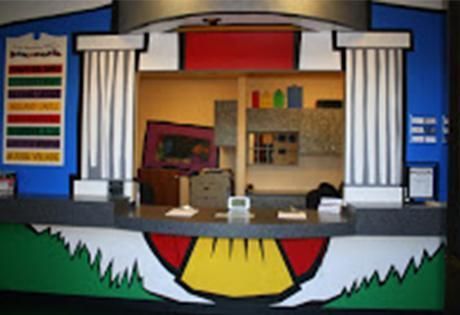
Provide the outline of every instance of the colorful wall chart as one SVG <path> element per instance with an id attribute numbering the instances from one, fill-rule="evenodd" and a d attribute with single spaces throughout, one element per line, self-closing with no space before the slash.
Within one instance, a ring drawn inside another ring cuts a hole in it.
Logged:
<path id="1" fill-rule="evenodd" d="M 67 43 L 67 36 L 51 36 L 43 33 L 36 39 L 32 33 L 20 37 L 8 38 L 6 46 L 4 132 L 3 147 L 3 164 L 54 165 L 63 165 L 64 157 L 64 113 Z"/>

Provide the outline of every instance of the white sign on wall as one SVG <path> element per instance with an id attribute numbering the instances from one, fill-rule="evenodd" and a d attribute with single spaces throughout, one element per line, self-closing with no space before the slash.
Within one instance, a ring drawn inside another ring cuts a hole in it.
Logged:
<path id="1" fill-rule="evenodd" d="M 39 38 L 34 38 L 33 34 L 27 34 L 21 37 L 7 38 L 6 43 L 6 58 L 4 90 L 4 122 L 3 145 L 3 164 L 49 165 L 63 165 L 64 161 L 65 102 L 67 46 L 67 36 L 53 36 L 45 34 L 40 34 Z"/>

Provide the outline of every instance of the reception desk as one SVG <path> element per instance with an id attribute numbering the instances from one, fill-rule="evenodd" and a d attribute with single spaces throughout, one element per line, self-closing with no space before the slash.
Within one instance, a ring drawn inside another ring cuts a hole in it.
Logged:
<path id="1" fill-rule="evenodd" d="M 421 206 L 389 207 L 384 208 L 370 205 L 350 205 L 340 214 L 330 214 L 307 210 L 307 220 L 278 220 L 276 210 L 252 209 L 254 216 L 251 220 L 231 220 L 215 217 L 223 209 L 202 209 L 192 218 L 173 218 L 164 216 L 169 207 L 153 206 L 132 207 L 124 200 L 73 200 L 48 196 L 25 196 L 20 198 L 0 200 L 0 247 L 5 258 L 0 265 L 0 289 L 4 292 L 38 293 L 46 295 L 75 296 L 85 299 L 107 299 L 112 303 L 130 303 L 131 307 L 186 312 L 225 313 L 244 312 L 285 313 L 287 309 L 298 312 L 313 311 L 318 313 L 345 310 L 442 310 L 444 303 L 444 262 L 445 208 Z"/>

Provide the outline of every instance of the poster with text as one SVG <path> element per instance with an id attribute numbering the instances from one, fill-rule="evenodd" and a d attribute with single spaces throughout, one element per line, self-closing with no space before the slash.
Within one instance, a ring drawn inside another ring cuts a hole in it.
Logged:
<path id="1" fill-rule="evenodd" d="M 65 102 L 65 90 L 67 50 L 67 36 L 53 36 L 45 34 L 35 37 L 32 33 L 19 37 L 6 39 L 6 54 L 4 108 L 3 159 L 4 164 L 45 165 L 56 166 L 63 165 L 64 161 Z"/>

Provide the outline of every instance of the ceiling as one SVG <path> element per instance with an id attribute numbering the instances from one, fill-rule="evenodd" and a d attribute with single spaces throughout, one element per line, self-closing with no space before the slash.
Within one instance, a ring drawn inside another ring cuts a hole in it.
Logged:
<path id="1" fill-rule="evenodd" d="M 34 0 L 33 3 L 34 9 L 30 10 L 31 0 L 0 0 L 0 25 L 31 19 L 56 15 L 92 9 L 111 4 L 113 0 Z M 381 3 L 385 3 L 438 10 L 445 10 L 447 7 L 447 0 L 373 0 L 374 2 Z"/>

